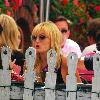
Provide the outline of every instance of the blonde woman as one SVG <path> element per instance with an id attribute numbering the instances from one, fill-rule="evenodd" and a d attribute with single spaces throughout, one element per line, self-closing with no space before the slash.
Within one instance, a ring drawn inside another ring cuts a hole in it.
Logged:
<path id="1" fill-rule="evenodd" d="M 0 17 L 0 28 L 1 26 L 0 30 L 1 28 L 0 35 L 0 48 L 3 46 L 9 46 L 11 48 L 12 52 L 12 56 L 11 57 L 12 61 L 15 60 L 15 64 L 21 66 L 21 71 L 23 68 L 22 69 L 23 65 L 24 57 L 23 55 L 20 51 L 19 46 L 21 42 L 21 35 L 19 31 L 16 23 L 14 19 L 11 17 L 7 15 L 3 14 L 1 14 Z"/>
<path id="2" fill-rule="evenodd" d="M 45 74 L 48 70 L 47 59 L 47 54 L 48 50 L 50 50 L 52 48 L 56 50 L 57 54 L 56 68 L 55 68 L 57 72 L 57 83 L 62 83 L 64 82 L 65 84 L 66 80 L 66 75 L 68 75 L 68 70 L 66 60 L 67 59 L 63 57 L 60 52 L 61 49 L 62 37 L 61 33 L 57 27 L 53 22 L 43 22 L 35 26 L 32 32 L 31 41 L 32 39 L 32 45 L 35 49 L 36 48 L 37 57 L 34 70 L 36 73 L 37 77 L 37 81 L 40 82 L 44 82 L 45 80 Z M 77 72 L 76 71 L 77 81 L 77 82 L 81 82 L 80 78 Z"/>

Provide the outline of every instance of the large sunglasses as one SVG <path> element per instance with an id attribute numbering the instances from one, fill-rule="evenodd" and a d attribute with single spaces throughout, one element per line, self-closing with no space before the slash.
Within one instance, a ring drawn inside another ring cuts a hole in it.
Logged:
<path id="1" fill-rule="evenodd" d="M 32 41 L 36 41 L 37 39 L 41 41 L 47 38 L 45 35 L 41 35 L 37 36 L 35 35 L 31 35 L 31 39 Z"/>
<path id="2" fill-rule="evenodd" d="M 61 29 L 61 31 L 60 29 L 61 33 L 65 33 L 69 30 L 65 29 Z"/>

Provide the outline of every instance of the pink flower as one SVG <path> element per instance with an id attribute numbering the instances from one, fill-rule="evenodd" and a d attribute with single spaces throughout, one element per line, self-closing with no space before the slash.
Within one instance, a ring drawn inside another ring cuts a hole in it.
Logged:
<path id="1" fill-rule="evenodd" d="M 36 4 L 34 4 L 34 12 L 38 12 L 38 8 Z"/>
<path id="2" fill-rule="evenodd" d="M 78 1 L 79 0 L 73 0 L 73 4 L 77 6 L 79 6 L 80 5 Z"/>
<path id="3" fill-rule="evenodd" d="M 63 0 L 63 4 L 66 5 L 68 2 L 68 0 Z"/>
<path id="4" fill-rule="evenodd" d="M 14 4 L 13 9 L 16 10 L 22 5 L 22 0 L 12 0 L 12 1 Z"/>
<path id="5" fill-rule="evenodd" d="M 84 19 L 81 18 L 80 20 L 80 24 L 84 23 Z"/>
<path id="6" fill-rule="evenodd" d="M 10 6 L 8 0 L 5 0 L 5 4 L 8 8 Z"/>
<path id="7" fill-rule="evenodd" d="M 94 4 L 92 3 L 89 4 L 90 7 L 94 7 Z"/>
<path id="8" fill-rule="evenodd" d="M 94 11 L 100 11 L 100 6 L 96 6 L 94 9 L 96 10 Z"/>

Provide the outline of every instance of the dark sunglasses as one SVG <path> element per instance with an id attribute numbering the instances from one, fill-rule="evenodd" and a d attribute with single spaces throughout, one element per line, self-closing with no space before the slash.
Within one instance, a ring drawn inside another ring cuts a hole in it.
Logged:
<path id="1" fill-rule="evenodd" d="M 44 35 L 38 35 L 40 36 L 31 35 L 31 39 L 32 41 L 36 41 L 37 39 L 37 38 L 41 41 L 45 39 L 46 38 L 48 38 Z"/>
<path id="2" fill-rule="evenodd" d="M 59 30 L 62 32 L 60 33 L 65 33 L 69 30 L 63 29 Z"/>

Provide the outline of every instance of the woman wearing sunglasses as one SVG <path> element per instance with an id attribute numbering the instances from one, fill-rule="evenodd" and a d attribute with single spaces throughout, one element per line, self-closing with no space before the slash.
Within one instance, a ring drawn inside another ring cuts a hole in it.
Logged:
<path id="1" fill-rule="evenodd" d="M 45 74 L 48 70 L 47 58 L 47 54 L 48 50 L 52 49 L 52 48 L 56 50 L 57 55 L 57 59 L 56 68 L 55 67 L 57 74 L 57 83 L 61 83 L 66 82 L 66 75 L 68 75 L 68 70 L 66 65 L 67 65 L 66 61 L 66 57 L 65 59 L 61 54 L 60 51 L 62 40 L 62 35 L 58 28 L 57 27 L 53 22 L 43 22 L 35 26 L 32 32 L 31 41 L 32 39 L 32 45 L 36 50 L 36 52 L 37 56 L 35 65 L 34 70 L 36 72 L 37 78 L 37 82 L 44 82 L 45 80 Z M 80 78 L 77 72 L 76 74 L 77 78 L 77 82 L 81 82 Z"/>

